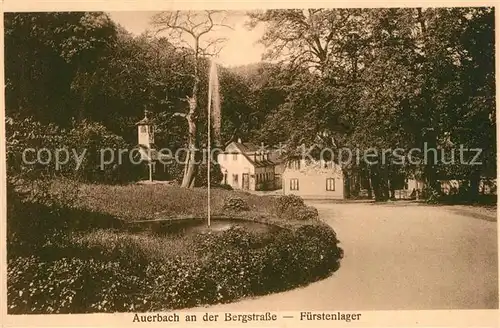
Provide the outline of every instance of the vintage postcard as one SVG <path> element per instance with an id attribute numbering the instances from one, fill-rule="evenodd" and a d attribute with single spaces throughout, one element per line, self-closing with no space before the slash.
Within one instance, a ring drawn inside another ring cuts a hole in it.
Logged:
<path id="1" fill-rule="evenodd" d="M 496 62 L 495 41 L 496 9 L 492 3 L 443 3 L 396 4 L 348 2 L 331 3 L 133 2 L 4 2 L 2 35 L 4 98 L 2 117 L 2 215 L 2 327 L 124 326 L 159 325 L 167 326 L 296 327 L 403 327 L 497 327 L 499 294 L 498 280 Z"/>

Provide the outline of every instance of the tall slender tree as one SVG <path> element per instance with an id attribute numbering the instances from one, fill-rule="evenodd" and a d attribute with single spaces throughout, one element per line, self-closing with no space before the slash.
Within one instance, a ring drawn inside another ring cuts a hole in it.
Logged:
<path id="1" fill-rule="evenodd" d="M 193 63 L 193 67 L 192 72 L 187 73 L 173 70 L 172 74 L 178 74 L 190 76 L 191 81 L 191 91 L 186 97 L 188 108 L 187 112 L 178 112 L 173 115 L 182 117 L 186 119 L 188 127 L 188 151 L 185 162 L 184 174 L 181 186 L 187 188 L 194 187 L 197 168 L 199 141 L 198 121 L 201 113 L 199 108 L 201 67 L 205 58 L 216 55 L 220 50 L 222 45 L 226 39 L 222 37 L 217 37 L 215 32 L 222 28 L 231 28 L 226 22 L 226 14 L 224 11 L 207 10 L 203 11 L 179 11 L 163 12 L 158 14 L 153 17 L 152 22 L 158 33 L 163 33 L 167 34 L 168 39 L 174 46 L 187 52 L 191 58 Z"/>

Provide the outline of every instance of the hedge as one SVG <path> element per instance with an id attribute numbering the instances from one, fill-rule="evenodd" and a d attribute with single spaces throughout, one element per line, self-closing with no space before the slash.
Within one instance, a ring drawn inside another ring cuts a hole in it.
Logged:
<path id="1" fill-rule="evenodd" d="M 197 235 L 199 242 L 195 244 L 196 258 L 175 258 L 164 260 L 137 258 L 123 261 L 111 255 L 94 257 L 89 257 L 89 250 L 75 249 L 61 253 L 61 257 L 50 259 L 33 256 L 20 256 L 8 260 L 8 310 L 9 314 L 48 313 L 78 313 L 144 311 L 157 311 L 233 301 L 242 297 L 255 296 L 285 290 L 317 280 L 328 275 L 338 269 L 343 253 L 334 231 L 328 226 L 319 223 L 312 225 L 305 225 L 293 231 L 284 229 L 277 233 L 268 235 L 257 234 L 237 227 L 218 233 L 204 233 Z M 72 257 L 65 256 L 71 252 Z"/>

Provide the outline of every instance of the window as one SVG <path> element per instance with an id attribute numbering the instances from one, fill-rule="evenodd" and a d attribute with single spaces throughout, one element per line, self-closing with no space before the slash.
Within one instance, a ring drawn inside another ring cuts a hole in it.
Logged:
<path id="1" fill-rule="evenodd" d="M 140 128 L 140 132 L 143 133 L 147 133 L 147 130 L 145 125 L 141 125 Z"/>
<path id="2" fill-rule="evenodd" d="M 290 179 L 290 190 L 299 190 L 299 180 L 295 178 L 294 179 Z"/>
<path id="3" fill-rule="evenodd" d="M 233 161 L 237 161 L 238 158 L 236 153 L 234 154 L 233 155 Z"/>
<path id="4" fill-rule="evenodd" d="M 329 191 L 335 191 L 335 179 L 331 178 L 327 178 L 326 181 L 326 190 Z"/>
<path id="5" fill-rule="evenodd" d="M 233 185 L 238 185 L 238 174 L 233 174 Z"/>
<path id="6" fill-rule="evenodd" d="M 291 160 L 293 161 L 289 162 L 289 168 L 295 170 L 300 170 L 300 160 Z"/>

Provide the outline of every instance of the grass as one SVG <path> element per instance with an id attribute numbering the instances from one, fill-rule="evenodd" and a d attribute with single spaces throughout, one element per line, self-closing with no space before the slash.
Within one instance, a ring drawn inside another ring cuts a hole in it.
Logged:
<path id="1" fill-rule="evenodd" d="M 207 192 L 206 188 L 187 189 L 176 186 L 159 184 L 151 185 L 145 185 L 133 184 L 120 186 L 83 184 L 79 188 L 78 198 L 75 206 L 79 208 L 105 213 L 128 221 L 160 219 L 179 217 L 207 217 Z M 259 196 L 244 192 L 219 189 L 211 189 L 211 215 L 222 215 L 226 213 L 223 209 L 224 199 L 230 196 L 237 196 L 243 198 L 249 205 L 254 215 L 264 215 L 272 213 L 273 196 Z M 62 183 L 56 187 L 64 190 L 66 184 Z"/>
<path id="2" fill-rule="evenodd" d="M 126 222 L 159 220 L 164 219 L 179 219 L 192 217 L 203 218 L 207 217 L 207 192 L 206 188 L 185 189 L 175 185 L 155 184 L 106 185 L 101 184 L 78 184 L 75 203 L 73 208 L 84 213 L 88 213 L 88 217 L 82 220 L 89 219 L 98 214 L 96 219 L 99 223 L 101 216 L 118 218 Z M 127 226 L 133 229 L 138 224 L 139 232 L 121 228 L 117 230 L 113 228 L 86 229 L 71 236 L 71 243 L 81 249 L 91 249 L 108 257 L 167 261 L 179 257 L 186 259 L 199 257 L 195 250 L 197 234 L 188 234 L 162 236 L 153 233 L 154 227 L 145 228 L 145 223 L 135 223 Z M 274 196 L 260 196 L 241 191 L 212 188 L 211 193 L 211 212 L 213 216 L 239 218 L 273 224 L 277 226 L 292 228 L 300 227 L 304 224 L 315 224 L 315 222 L 309 222 L 280 219 L 276 214 Z M 224 201 L 229 197 L 240 197 L 248 204 L 250 211 L 231 213 L 224 209 Z M 52 193 L 59 195 L 69 194 L 76 188 L 74 182 L 60 180 L 53 183 Z"/>
<path id="3" fill-rule="evenodd" d="M 196 241 L 196 236 L 190 234 L 179 236 L 170 236 L 167 238 L 144 233 L 132 233 L 125 231 L 115 231 L 107 229 L 100 229 L 83 233 L 72 237 L 72 242 L 84 249 L 97 249 L 107 252 L 107 255 L 115 254 L 121 257 L 125 256 L 132 259 L 148 259 L 152 261 L 172 260 L 177 257 L 181 257 L 185 259 L 191 258 L 192 259 L 196 258 L 196 254 L 193 245 Z"/>

